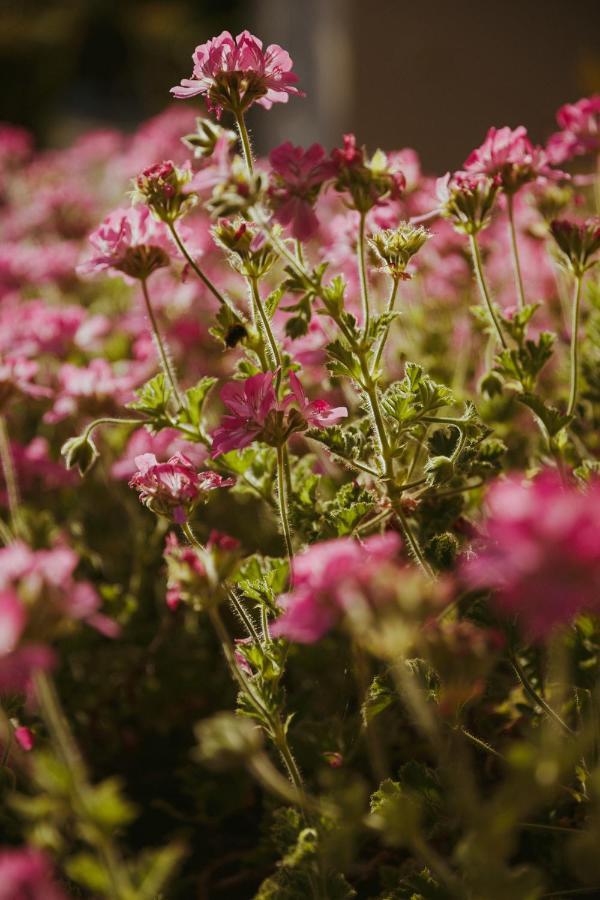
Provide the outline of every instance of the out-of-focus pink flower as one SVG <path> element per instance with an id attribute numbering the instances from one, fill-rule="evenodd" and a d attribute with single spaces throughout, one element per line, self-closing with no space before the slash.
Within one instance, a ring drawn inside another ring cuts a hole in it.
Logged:
<path id="1" fill-rule="evenodd" d="M 586 610 L 599 611 L 600 605 L 600 482 L 593 483 L 586 492 L 564 487 L 556 473 L 547 472 L 528 484 L 519 477 L 511 477 L 494 485 L 489 492 L 485 543 L 462 566 L 470 585 L 493 587 L 496 606 L 505 615 L 516 616 L 532 639 L 545 639 L 558 626 L 569 622 L 580 612 Z"/>
<path id="2" fill-rule="evenodd" d="M 12 586 L 8 585 L 0 587 L 0 689 L 7 692 L 27 691 L 34 671 L 51 667 L 54 661 L 54 657 L 50 649 L 42 645 L 26 643 L 19 647 L 27 622 L 27 613 L 25 607 Z"/>
<path id="3" fill-rule="evenodd" d="M 77 273 L 83 276 L 93 276 L 110 271 L 122 273 L 132 278 L 145 278 L 157 269 L 168 265 L 173 249 L 166 226 L 154 218 L 146 206 L 133 206 L 126 209 L 118 209 L 111 213 L 89 237 L 93 250 L 91 257 L 81 263 L 77 268 Z"/>
<path id="4" fill-rule="evenodd" d="M 27 612 L 38 604 L 43 608 L 46 627 L 54 620 L 56 624 L 60 624 L 61 619 L 82 620 L 108 636 L 113 637 L 118 633 L 118 626 L 98 612 L 100 597 L 89 582 L 75 580 L 74 573 L 79 561 L 75 552 L 65 544 L 46 549 L 34 550 L 22 541 L 16 541 L 0 549 L 0 591 L 14 591 L 19 598 L 25 598 Z"/>
<path id="5" fill-rule="evenodd" d="M 4 589 L 0 594 L 0 656 L 4 656 L 13 651 L 18 643 L 25 626 L 27 618 L 25 608 L 14 591 L 10 589 Z"/>
<path id="6" fill-rule="evenodd" d="M 33 139 L 31 134 L 26 130 L 18 126 L 3 122 L 0 122 L 0 166 L 11 166 L 22 163 L 30 157 L 33 147 Z"/>
<path id="7" fill-rule="evenodd" d="M 67 362 L 61 366 L 58 373 L 58 383 L 54 405 L 44 416 L 44 421 L 53 424 L 79 411 L 97 416 L 116 405 L 123 405 L 131 399 L 133 389 L 139 382 L 140 378 L 134 367 L 122 374 L 117 374 L 107 360 L 99 357 L 91 360 L 86 367 L 77 366 Z"/>
<path id="8" fill-rule="evenodd" d="M 0 851 L 0 900 L 67 900 L 66 894 L 62 891 L 54 880 L 52 867 L 46 855 L 34 848 L 5 848 Z"/>
<path id="9" fill-rule="evenodd" d="M 43 353 L 48 353 L 61 358 L 73 344 L 81 348 L 89 347 L 95 338 L 109 327 L 108 320 L 102 316 L 87 316 L 83 308 L 74 304 L 57 306 L 41 300 L 11 302 L 7 300 L 0 309 L 0 352 L 14 357 L 19 356 L 34 357 Z"/>
<path id="10" fill-rule="evenodd" d="M 288 141 L 275 148 L 270 154 L 269 159 L 272 167 L 271 182 L 268 192 L 271 203 L 275 211 L 275 219 L 284 226 L 290 226 L 291 235 L 298 240 L 305 241 L 311 238 L 318 228 L 318 220 L 313 208 L 319 192 L 325 181 L 335 175 L 336 167 L 326 156 L 325 151 L 320 144 L 315 143 L 306 150 L 300 147 L 295 147 Z"/>
<path id="11" fill-rule="evenodd" d="M 347 407 L 339 407 L 333 408 L 326 400 L 320 399 L 309 401 L 297 375 L 292 371 L 289 376 L 290 386 L 293 393 L 285 398 L 282 405 L 286 406 L 293 402 L 297 405 L 298 410 L 305 421 L 311 426 L 318 428 L 325 428 L 337 423 L 348 415 Z"/>
<path id="12" fill-rule="evenodd" d="M 136 457 L 135 462 L 138 470 L 128 484 L 139 492 L 141 502 L 158 514 L 172 518 L 177 524 L 185 524 L 192 509 L 199 502 L 207 498 L 207 492 L 234 484 L 234 479 L 224 478 L 214 471 L 198 472 L 190 460 L 180 453 L 176 453 L 166 462 L 160 464 L 153 453 L 147 453 Z"/>
<path id="13" fill-rule="evenodd" d="M 229 31 L 223 31 L 220 35 L 197 47 L 193 54 L 194 67 L 191 79 L 182 79 L 181 84 L 170 89 L 172 94 L 180 99 L 201 95 L 206 96 L 209 110 L 213 110 L 219 118 L 223 109 L 234 112 L 245 111 L 255 102 L 269 110 L 275 102 L 287 102 L 289 95 L 303 95 L 295 85 L 299 78 L 292 72 L 292 61 L 288 53 L 275 43 L 264 49 L 261 41 L 245 30 L 234 38 Z"/>
<path id="14" fill-rule="evenodd" d="M 169 609 L 173 612 L 193 593 L 196 586 L 204 579 L 206 572 L 203 564 L 198 554 L 194 548 L 180 543 L 175 532 L 169 532 L 166 538 L 163 556 L 167 565 L 168 572 L 166 602 Z"/>
<path id="15" fill-rule="evenodd" d="M 37 384 L 34 380 L 38 374 L 39 368 L 37 362 L 20 357 L 7 357 L 0 360 L 0 410 L 16 395 L 21 394 L 36 399 L 51 397 L 50 389 Z"/>
<path id="16" fill-rule="evenodd" d="M 33 748 L 35 744 L 35 737 L 32 731 L 26 726 L 18 726 L 15 728 L 14 735 L 15 739 L 21 748 L 26 752 L 30 752 Z"/>
<path id="17" fill-rule="evenodd" d="M 255 374 L 243 382 L 230 382 L 223 387 L 220 395 L 230 414 L 223 417 L 221 424 L 213 434 L 212 456 L 214 457 L 234 449 L 241 449 L 252 443 L 262 431 L 269 413 L 279 409 L 273 383 L 275 372 Z"/>
<path id="18" fill-rule="evenodd" d="M 369 603 L 368 592 L 369 584 L 374 574 L 384 563 L 394 559 L 399 549 L 399 535 L 390 532 L 382 536 L 369 537 L 363 544 L 348 538 L 341 538 L 314 544 L 303 553 L 295 557 L 293 564 L 293 590 L 278 599 L 283 612 L 270 629 L 273 635 L 302 643 L 312 643 L 317 641 L 338 622 L 346 609 L 360 598 L 360 602 Z"/>
<path id="19" fill-rule="evenodd" d="M 557 122 L 562 130 L 550 136 L 546 148 L 550 159 L 553 164 L 561 164 L 577 156 L 600 153 L 600 95 L 596 94 L 588 98 L 583 98 L 575 103 L 562 106 L 557 113 Z"/>
<path id="20" fill-rule="evenodd" d="M 507 126 L 499 129 L 494 127 L 490 128 L 482 145 L 471 152 L 463 166 L 467 172 L 498 178 L 504 189 L 513 192 L 525 183 L 541 177 L 553 178 L 560 174 L 550 168 L 547 156 L 543 148 L 532 145 L 523 126 L 513 129 Z"/>

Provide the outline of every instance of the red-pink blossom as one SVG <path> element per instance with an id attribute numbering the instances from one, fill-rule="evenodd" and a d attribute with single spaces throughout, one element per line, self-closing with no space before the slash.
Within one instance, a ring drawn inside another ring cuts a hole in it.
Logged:
<path id="1" fill-rule="evenodd" d="M 133 206 L 126 209 L 118 209 L 111 213 L 89 237 L 89 241 L 93 249 L 92 255 L 77 267 L 78 274 L 85 276 L 92 276 L 111 271 L 122 273 L 133 278 L 141 278 L 146 277 L 158 268 L 168 265 L 173 248 L 165 225 L 154 218 L 146 206 Z"/>
<path id="2" fill-rule="evenodd" d="M 506 126 L 499 129 L 494 127 L 490 128 L 482 145 L 471 152 L 463 166 L 467 172 L 499 179 L 505 190 L 513 192 L 526 182 L 542 177 L 556 177 L 557 173 L 550 168 L 546 152 L 540 147 L 534 146 L 528 137 L 526 130 L 522 125 L 515 129 Z"/>
<path id="3" fill-rule="evenodd" d="M 349 538 L 340 538 L 315 544 L 293 559 L 293 590 L 279 598 L 278 603 L 284 612 L 271 627 L 272 636 L 279 636 L 302 643 L 315 643 L 338 622 L 345 610 L 360 598 L 361 602 L 369 603 L 368 592 L 370 581 L 382 564 L 394 559 L 399 550 L 399 538 L 397 534 L 390 532 L 382 536 L 369 537 L 363 544 Z"/>
<path id="4" fill-rule="evenodd" d="M 279 408 L 273 383 L 275 375 L 274 371 L 254 375 L 242 382 L 230 382 L 222 388 L 220 395 L 230 414 L 223 417 L 221 424 L 213 434 L 212 456 L 215 457 L 234 449 L 241 449 L 252 443 L 262 431 L 270 412 L 278 410 Z"/>
<path id="5" fill-rule="evenodd" d="M 14 735 L 15 739 L 24 752 L 30 752 L 33 748 L 35 744 L 35 737 L 31 729 L 26 726 L 18 726 L 15 728 Z"/>
<path id="6" fill-rule="evenodd" d="M 55 882 L 51 864 L 45 854 L 34 848 L 25 847 L 21 848 L 3 848 L 0 852 L 0 900 L 67 900 L 67 896 Z"/>
<path id="7" fill-rule="evenodd" d="M 223 109 L 231 111 L 244 111 L 255 102 L 268 109 L 276 102 L 287 102 L 289 95 L 303 95 L 295 85 L 299 78 L 292 72 L 292 61 L 288 53 L 275 43 L 264 49 L 261 41 L 247 31 L 242 32 L 234 38 L 229 31 L 223 31 L 220 35 L 197 47 L 193 54 L 194 67 L 191 79 L 182 79 L 181 84 L 170 89 L 172 94 L 180 99 L 201 95 L 206 96 L 209 109 L 219 117 Z"/>
<path id="8" fill-rule="evenodd" d="M 546 147 L 549 157 L 553 164 L 561 164 L 577 156 L 600 153 L 600 95 L 596 94 L 588 98 L 583 98 L 575 103 L 562 106 L 557 113 L 557 122 L 562 130 L 550 136 Z"/>
<path id="9" fill-rule="evenodd" d="M 87 412 L 91 415 L 99 415 L 104 411 L 112 409 L 116 404 L 122 406 L 132 398 L 133 388 L 139 383 L 140 375 L 132 365 L 124 373 L 117 373 L 106 359 L 99 357 L 90 361 L 87 366 L 77 366 L 70 363 L 63 364 L 58 371 L 56 398 L 53 407 L 44 415 L 44 421 L 53 424 L 79 411 Z"/>
<path id="10" fill-rule="evenodd" d="M 139 428 L 133 432 L 129 439 L 120 459 L 112 465 L 111 472 L 112 476 L 117 479 L 129 479 L 136 471 L 135 459 L 144 454 L 153 454 L 158 458 L 171 457 L 177 453 L 184 455 L 194 466 L 199 467 L 206 458 L 207 452 L 204 445 L 185 440 L 177 429 L 169 428 L 163 429 L 154 435 L 144 428 Z"/>
<path id="11" fill-rule="evenodd" d="M 272 167 L 271 180 L 268 192 L 271 203 L 275 211 L 275 219 L 284 226 L 289 226 L 293 237 L 302 241 L 310 239 L 318 229 L 318 220 L 314 210 L 315 201 L 324 182 L 335 175 L 336 167 L 326 156 L 325 149 L 319 144 L 315 143 L 306 150 L 294 146 L 288 141 L 275 148 L 270 154 L 269 159 Z"/>
<path id="12" fill-rule="evenodd" d="M 148 453 L 136 457 L 135 461 L 137 470 L 128 484 L 139 491 L 140 501 L 157 513 L 172 518 L 177 524 L 185 524 L 191 511 L 196 504 L 207 497 L 208 492 L 234 484 L 234 479 L 224 478 L 214 471 L 198 472 L 195 466 L 182 453 L 176 453 L 166 462 L 160 463 L 154 454 Z"/>
<path id="13" fill-rule="evenodd" d="M 318 428 L 325 428 L 337 423 L 342 419 L 348 416 L 348 410 L 345 406 L 332 408 L 330 404 L 324 399 L 308 400 L 301 383 L 294 371 L 291 371 L 289 377 L 292 394 L 283 399 L 283 405 L 287 406 L 291 403 L 295 403 L 302 417 L 310 426 Z"/>
<path id="14" fill-rule="evenodd" d="M 517 617 L 526 632 L 534 639 L 545 639 L 558 626 L 569 622 L 582 610 L 600 610 L 600 482 L 595 482 L 585 491 L 564 487 L 556 473 L 547 472 L 529 483 L 517 476 L 495 483 L 487 497 L 488 512 L 485 542 L 464 563 L 463 569 L 468 582 L 474 586 L 494 587 L 494 602 L 502 614 Z"/>

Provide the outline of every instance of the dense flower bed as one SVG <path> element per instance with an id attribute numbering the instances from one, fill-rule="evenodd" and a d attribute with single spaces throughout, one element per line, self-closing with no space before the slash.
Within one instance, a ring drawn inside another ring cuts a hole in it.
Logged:
<path id="1" fill-rule="evenodd" d="M 532 900 L 546 896 L 600 896 L 599 624 L 600 598 L 600 287 L 594 267 L 599 249 L 600 96 L 559 109 L 557 130 L 544 147 L 533 145 L 524 128 L 492 128 L 458 171 L 436 179 L 422 171 L 414 149 L 370 153 L 350 134 L 332 151 L 283 143 L 262 160 L 254 158 L 244 112 L 303 97 L 288 53 L 245 32 L 235 38 L 225 32 L 194 51 L 192 76 L 173 89 L 173 105 L 129 137 L 113 130 L 86 134 L 66 150 L 36 152 L 28 134 L 8 124 L 0 126 L 0 660 L 3 844 L 0 854 L 0 898 L 327 898 Z M 196 118 L 198 98 L 214 117 Z"/>

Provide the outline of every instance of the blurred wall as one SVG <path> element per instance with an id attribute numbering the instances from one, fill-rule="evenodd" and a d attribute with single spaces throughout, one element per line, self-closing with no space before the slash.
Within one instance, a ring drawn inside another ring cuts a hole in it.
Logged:
<path id="1" fill-rule="evenodd" d="M 225 28 L 235 32 L 247 27 L 268 42 L 278 42 L 290 51 L 307 97 L 274 109 L 270 114 L 259 108 L 251 111 L 250 126 L 260 151 L 288 138 L 304 145 L 318 139 L 330 148 L 345 130 L 353 130 L 370 148 L 415 146 L 428 169 L 439 172 L 460 165 L 471 148 L 481 141 L 489 124 L 526 124 L 537 140 L 553 129 L 554 112 L 561 103 L 600 90 L 600 0 L 479 0 L 430 0 L 419 3 L 402 0 L 0 0 L 0 118 L 23 123 L 35 130 L 42 144 L 62 144 L 87 127 L 108 123 L 130 128 L 170 103 L 168 88 L 190 73 L 192 48 Z"/>

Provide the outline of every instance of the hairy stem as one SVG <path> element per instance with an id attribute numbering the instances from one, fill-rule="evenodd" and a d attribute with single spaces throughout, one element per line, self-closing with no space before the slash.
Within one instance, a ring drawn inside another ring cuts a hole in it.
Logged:
<path id="1" fill-rule="evenodd" d="M 511 656 L 510 661 L 517 676 L 526 693 L 533 702 L 542 709 L 547 716 L 553 721 L 567 734 L 571 737 L 575 737 L 575 733 L 552 707 L 548 704 L 534 687 L 528 677 L 525 671 L 515 656 Z"/>
<path id="2" fill-rule="evenodd" d="M 168 222 L 168 226 L 175 242 L 180 251 L 194 272 L 197 276 L 221 305 L 228 305 L 226 299 L 210 279 L 203 271 L 193 258 L 176 230 L 174 223 Z"/>
<path id="3" fill-rule="evenodd" d="M 258 286 L 258 280 L 253 277 L 249 278 L 253 303 L 259 318 L 261 327 L 266 337 L 266 343 L 269 349 L 274 368 L 280 368 L 282 364 L 280 352 L 271 327 L 268 315 L 261 298 Z"/>
<path id="4" fill-rule="evenodd" d="M 387 325 L 387 326 L 380 340 L 372 367 L 372 373 L 376 372 L 380 363 L 389 334 L 390 333 L 391 323 Z M 386 309 L 386 313 L 391 313 L 394 309 L 400 281 L 400 279 L 396 277 L 393 278 L 392 288 Z"/>
<path id="5" fill-rule="evenodd" d="M 478 241 L 476 235 L 471 234 L 469 237 L 475 273 L 481 296 L 497 336 L 499 342 L 504 350 L 509 348 L 501 328 L 498 318 L 494 309 L 492 300 L 488 289 L 483 270 L 483 265 Z"/>
<path id="6" fill-rule="evenodd" d="M 515 281 L 518 303 L 518 307 L 522 310 L 526 303 L 522 274 L 519 255 L 514 214 L 514 197 L 512 193 L 506 194 L 508 218 Z"/>
<path id="7" fill-rule="evenodd" d="M 244 158 L 249 176 L 252 176 L 254 171 L 252 151 L 248 131 L 243 113 L 240 111 L 235 113 L 236 122 L 243 151 Z"/>
<path id="8" fill-rule="evenodd" d="M 6 418 L 0 414 L 0 464 L 5 480 L 12 533 L 17 537 L 23 535 L 23 523 L 20 506 L 20 497 L 17 477 L 12 454 Z"/>
<path id="9" fill-rule="evenodd" d="M 288 559 L 290 564 L 290 577 L 291 575 L 291 568 L 294 554 L 289 521 L 287 489 L 286 478 L 286 467 L 289 467 L 289 461 L 286 446 L 277 446 L 277 487 L 279 511 Z"/>
<path id="10" fill-rule="evenodd" d="M 360 282 L 362 311 L 363 311 L 363 325 L 365 334 L 368 331 L 370 320 L 369 295 L 368 290 L 368 282 L 366 266 L 365 241 L 365 223 L 366 213 L 360 212 L 358 236 L 357 253 Z"/>
<path id="11" fill-rule="evenodd" d="M 583 274 L 577 274 L 572 309 L 571 337 L 570 348 L 570 391 L 567 412 L 568 417 L 573 415 L 577 401 L 578 389 L 579 349 L 579 328 L 580 306 L 583 278 Z"/>
<path id="12" fill-rule="evenodd" d="M 159 354 L 163 371 L 171 387 L 179 407 L 183 407 L 184 403 L 179 387 L 176 376 L 165 345 L 161 336 L 157 321 L 151 303 L 146 279 L 141 279 L 141 283 L 143 295 L 147 313 L 150 320 L 153 335 Z"/>

